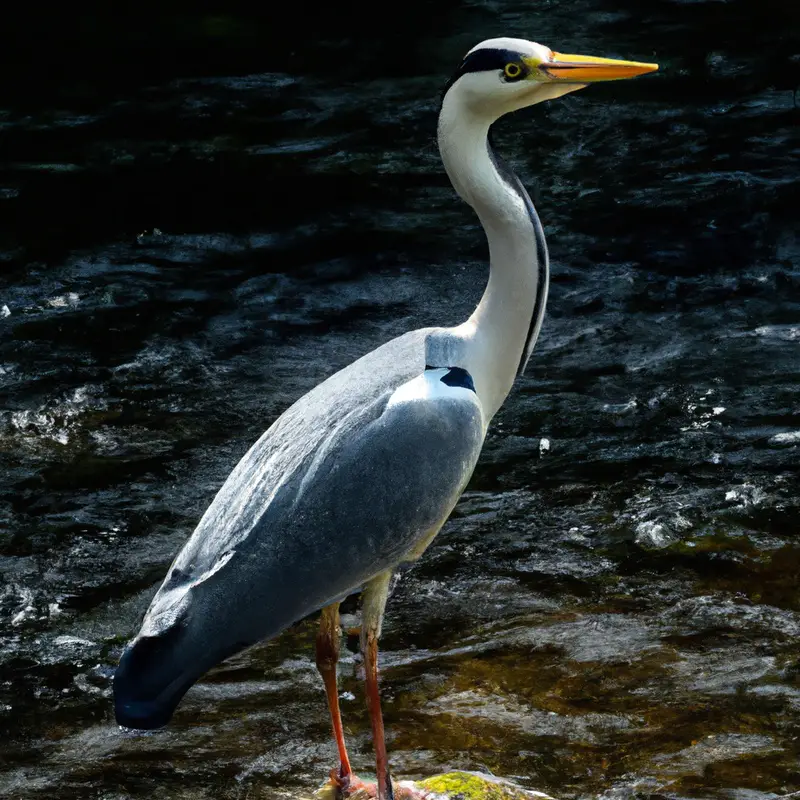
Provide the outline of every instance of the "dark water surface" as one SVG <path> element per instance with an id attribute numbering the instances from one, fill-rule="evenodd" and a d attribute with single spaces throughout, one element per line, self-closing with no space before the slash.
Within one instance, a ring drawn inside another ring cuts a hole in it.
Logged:
<path id="1" fill-rule="evenodd" d="M 168 729 L 141 737 L 120 731 L 111 714 L 110 676 L 168 564 L 237 460 L 283 408 L 326 375 L 388 338 L 415 326 L 461 321 L 479 297 L 486 277 L 484 238 L 471 212 L 456 199 L 441 170 L 434 139 L 439 90 L 465 50 L 489 35 L 522 35 L 561 49 L 661 62 L 662 72 L 633 82 L 595 87 L 502 121 L 496 139 L 535 197 L 550 242 L 554 276 L 548 315 L 529 369 L 494 422 L 474 479 L 452 519 L 421 561 L 404 573 L 390 601 L 383 645 L 385 714 L 395 775 L 412 778 L 455 768 L 484 769 L 564 798 L 711 797 L 757 800 L 800 791 L 800 225 L 800 140 L 792 90 L 800 81 L 800 10 L 792 2 L 543 1 L 284 8 L 280 27 L 268 12 L 138 10 L 135 14 L 24 9 L 0 37 L 17 66 L 0 77 L 0 388 L 0 795 L 21 799 L 272 798 L 313 790 L 335 763 L 322 689 L 313 665 L 313 619 L 226 663 L 190 692 Z M 354 657 L 347 652 L 342 667 L 343 707 L 355 768 L 372 769 L 369 728 Z"/>

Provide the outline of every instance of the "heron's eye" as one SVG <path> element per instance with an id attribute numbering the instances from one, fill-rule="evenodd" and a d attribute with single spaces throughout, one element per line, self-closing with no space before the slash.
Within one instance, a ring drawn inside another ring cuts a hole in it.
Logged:
<path id="1" fill-rule="evenodd" d="M 518 79 L 522 73 L 522 68 L 517 62 L 511 62 L 505 65 L 504 74 L 507 79 L 512 80 Z"/>

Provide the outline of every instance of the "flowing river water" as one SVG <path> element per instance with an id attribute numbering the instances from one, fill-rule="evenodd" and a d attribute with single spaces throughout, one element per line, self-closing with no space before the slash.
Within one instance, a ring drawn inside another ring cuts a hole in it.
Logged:
<path id="1" fill-rule="evenodd" d="M 384 711 L 394 774 L 408 779 L 454 769 L 485 770 L 562 798 L 775 798 L 800 791 L 800 226 L 798 5 L 774 0 L 475 1 L 283 8 L 280 23 L 263 10 L 107 12 L 18 10 L 22 27 L 1 34 L 18 67 L 0 79 L 0 454 L 0 795 L 21 800 L 270 799 L 310 792 L 336 763 L 323 692 L 313 664 L 314 619 L 224 663 L 190 692 L 167 729 L 140 736 L 117 728 L 111 709 L 112 671 L 170 562 L 238 458 L 287 405 L 337 368 L 405 329 L 464 320 L 479 297 L 487 276 L 485 243 L 476 219 L 450 190 L 434 140 L 439 91 L 465 51 L 489 35 L 521 35 L 557 49 L 660 62 L 656 76 L 591 88 L 501 121 L 495 143 L 529 187 L 545 226 L 552 257 L 552 289 L 544 329 L 528 369 L 495 419 L 473 480 L 448 524 L 420 562 L 403 571 L 390 599 L 382 645 Z M 342 650 L 342 706 L 354 767 L 372 771 L 369 727 L 355 655 Z M 347 626 L 359 624 L 354 599 L 345 605 Z"/>

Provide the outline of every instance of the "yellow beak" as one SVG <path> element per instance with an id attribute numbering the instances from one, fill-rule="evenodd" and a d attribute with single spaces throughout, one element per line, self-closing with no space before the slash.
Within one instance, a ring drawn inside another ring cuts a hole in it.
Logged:
<path id="1" fill-rule="evenodd" d="M 539 71 L 554 81 L 585 84 L 589 83 L 630 78 L 658 70 L 658 64 L 617 60 L 598 57 L 569 54 L 564 54 L 553 52 L 551 60 L 537 64 Z"/>

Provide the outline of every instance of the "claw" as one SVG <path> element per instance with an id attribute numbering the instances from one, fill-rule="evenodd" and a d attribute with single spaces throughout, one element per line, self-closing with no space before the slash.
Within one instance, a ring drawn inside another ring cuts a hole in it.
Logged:
<path id="1" fill-rule="evenodd" d="M 340 768 L 335 768 L 330 771 L 329 793 L 318 795 L 319 800 L 369 800 L 377 800 L 377 783 L 367 783 L 352 773 L 342 776 Z M 434 795 L 408 781 L 403 781 L 392 784 L 392 794 L 395 800 L 434 800 Z"/>
<path id="2" fill-rule="evenodd" d="M 338 790 L 342 790 L 349 781 L 350 775 L 344 776 L 341 773 L 341 768 L 332 768 L 329 774 L 331 783 L 335 785 Z"/>
<path id="3" fill-rule="evenodd" d="M 341 768 L 334 768 L 329 772 L 330 784 L 333 788 L 335 800 L 347 800 L 357 795 L 363 798 L 375 799 L 377 795 L 377 786 L 373 783 L 366 783 L 352 773 L 342 775 Z"/>

